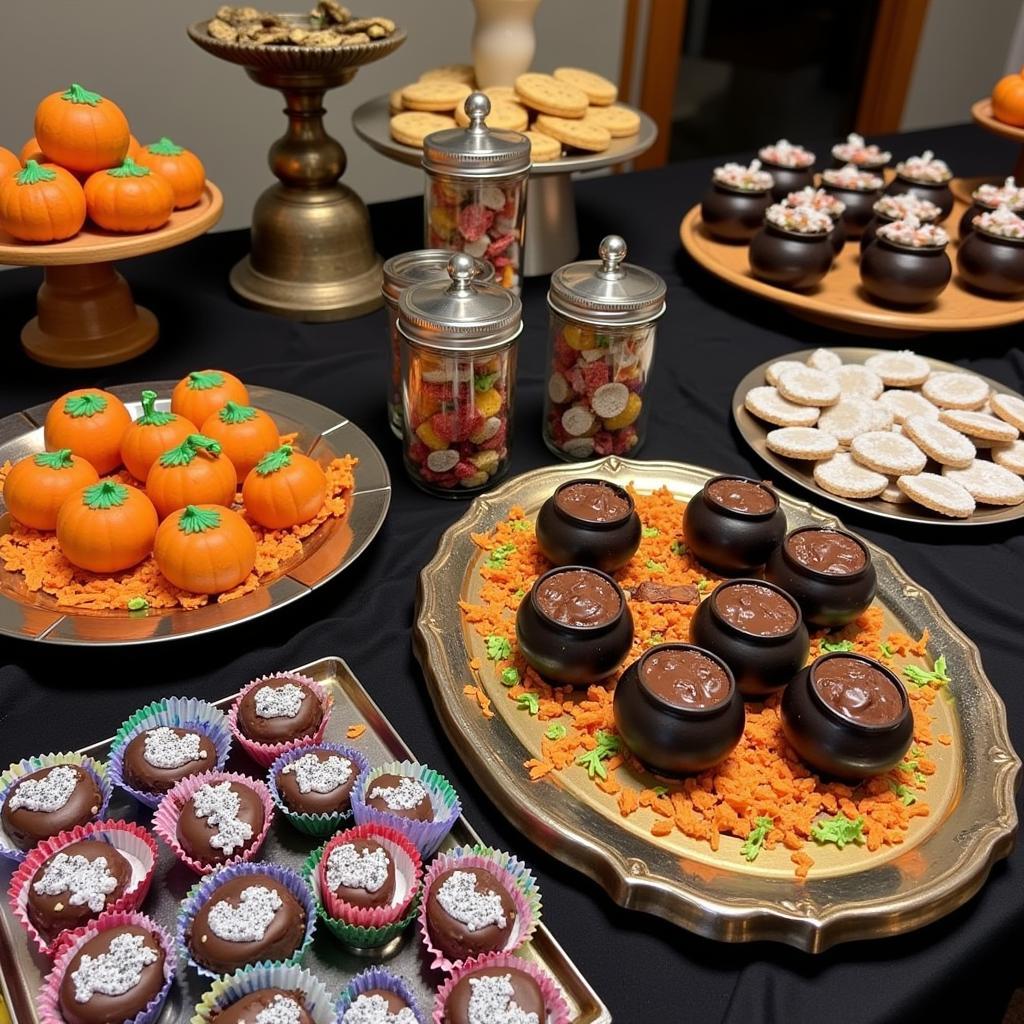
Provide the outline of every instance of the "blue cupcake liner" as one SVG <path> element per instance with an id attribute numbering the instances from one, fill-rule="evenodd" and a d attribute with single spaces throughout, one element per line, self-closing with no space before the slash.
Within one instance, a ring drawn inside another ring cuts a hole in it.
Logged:
<path id="1" fill-rule="evenodd" d="M 209 1024 L 216 1015 L 245 996 L 261 989 L 270 988 L 302 992 L 306 1009 L 315 1024 L 335 1024 L 336 1016 L 328 991 L 321 981 L 307 970 L 296 965 L 262 962 L 219 978 L 195 1007 L 189 1024 Z"/>
<path id="2" fill-rule="evenodd" d="M 173 728 L 190 729 L 200 732 L 212 741 L 216 751 L 216 763 L 199 767 L 195 773 L 223 770 L 228 757 L 232 738 L 226 714 L 207 702 L 196 698 L 169 697 L 152 703 L 138 710 L 121 725 L 111 747 L 109 758 L 109 768 L 112 782 L 147 807 L 156 808 L 166 793 L 152 793 L 136 789 L 124 780 L 124 753 L 130 742 L 143 731 L 164 726 Z"/>
<path id="3" fill-rule="evenodd" d="M 461 806 L 455 790 L 444 776 L 427 766 L 407 761 L 377 765 L 359 779 L 353 789 L 351 803 L 356 824 L 376 824 L 393 828 L 406 836 L 417 848 L 425 860 L 435 852 L 448 834 L 461 813 Z M 367 791 L 375 779 L 384 774 L 407 775 L 419 780 L 429 793 L 435 816 L 433 821 L 427 822 L 418 821 L 369 807 L 365 801 Z"/>
<path id="4" fill-rule="evenodd" d="M 0 777 L 0 808 L 5 804 L 10 792 L 23 777 L 44 768 L 65 764 L 80 767 L 93 777 L 101 793 L 101 805 L 93 820 L 103 820 L 112 794 L 112 784 L 106 764 L 89 756 L 73 752 L 43 754 L 24 759 L 10 766 Z M 0 822 L 0 856 L 18 863 L 24 860 L 29 851 L 23 851 L 6 835 Z"/>
<path id="5" fill-rule="evenodd" d="M 276 780 L 277 776 L 286 765 L 311 752 L 321 750 L 336 754 L 348 759 L 357 768 L 356 781 L 352 788 L 353 793 L 360 777 L 369 772 L 369 762 L 361 752 L 350 747 L 328 742 L 321 742 L 312 746 L 296 748 L 285 752 L 276 759 L 268 770 L 267 784 L 277 808 L 299 832 L 318 838 L 324 838 L 347 826 L 352 818 L 352 810 L 341 812 L 312 814 L 296 812 L 289 807 L 279 792 Z"/>
<path id="6" fill-rule="evenodd" d="M 337 1024 L 344 1024 L 344 1015 L 359 995 L 374 989 L 380 989 L 394 993 L 404 1000 L 412 1010 L 418 1024 L 426 1024 L 426 1019 L 418 1005 L 410 987 L 404 979 L 383 967 L 373 965 L 354 977 L 340 994 L 336 1006 Z"/>
<path id="7" fill-rule="evenodd" d="M 241 861 L 224 867 L 205 877 L 191 888 L 181 904 L 177 917 L 175 937 L 178 955 L 201 975 L 211 978 L 220 978 L 219 973 L 197 962 L 193 957 L 187 941 L 188 927 L 201 906 L 220 885 L 242 875 L 267 875 L 282 885 L 296 898 L 305 911 L 305 937 L 298 949 L 289 957 L 282 961 L 262 961 L 264 966 L 274 963 L 293 965 L 299 962 L 312 941 L 316 926 L 317 908 L 313 895 L 308 885 L 299 873 L 283 866 L 270 863 Z"/>

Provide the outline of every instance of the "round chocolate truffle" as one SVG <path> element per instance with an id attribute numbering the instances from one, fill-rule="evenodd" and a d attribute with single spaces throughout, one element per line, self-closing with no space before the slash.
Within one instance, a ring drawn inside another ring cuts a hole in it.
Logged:
<path id="1" fill-rule="evenodd" d="M 214 1015 L 213 1020 L 216 1024 L 249 1024 L 266 1021 L 270 1024 L 313 1024 L 313 1020 L 306 1008 L 304 994 L 300 991 L 288 991 L 276 988 L 264 988 L 250 993 Z"/>
<path id="2" fill-rule="evenodd" d="M 379 1020 L 383 1024 L 416 1024 L 417 1019 L 413 1010 L 405 1000 L 395 992 L 380 988 L 373 988 L 357 996 L 339 1020 L 338 1024 L 360 1024 L 367 1021 L 373 1024 Z"/>
<path id="3" fill-rule="evenodd" d="M 199 963 L 221 974 L 229 973 L 244 965 L 265 960 L 286 960 L 300 947 L 305 938 L 306 920 L 305 910 L 287 888 L 270 876 L 262 873 L 248 873 L 233 878 L 214 889 L 187 927 L 187 942 L 193 958 Z"/>
<path id="4" fill-rule="evenodd" d="M 225 780 L 205 784 L 197 789 L 183 806 L 177 822 L 176 837 L 182 848 L 188 856 L 204 864 L 216 865 L 246 852 L 260 835 L 264 824 L 264 811 L 262 802 L 256 791 L 243 783 Z"/>
<path id="5" fill-rule="evenodd" d="M 211 770 L 216 766 L 217 755 L 215 746 L 206 735 L 194 730 L 161 726 L 141 732 L 126 747 L 123 758 L 123 773 L 125 781 L 136 790 L 149 793 L 166 793 L 182 779 L 194 774 Z"/>
<path id="6" fill-rule="evenodd" d="M 164 969 L 165 955 L 158 938 L 148 929 L 134 925 L 124 925 L 105 930 L 84 943 L 68 964 L 59 988 L 59 1007 L 65 1024 L 109 1024 L 113 1022 L 130 1021 L 160 993 L 165 981 Z"/>
<path id="7" fill-rule="evenodd" d="M 331 814 L 348 811 L 351 791 L 358 776 L 358 767 L 348 758 L 328 750 L 310 750 L 286 765 L 277 773 L 275 780 L 278 792 L 284 802 L 293 812 L 301 814 Z"/>
<path id="8" fill-rule="evenodd" d="M 456 866 L 441 873 L 432 883 L 427 903 L 427 927 L 433 945 L 452 961 L 459 961 L 484 953 L 506 949 L 516 921 L 516 911 L 512 898 L 495 875 L 484 868 Z"/>
<path id="9" fill-rule="evenodd" d="M 358 838 L 350 842 L 340 843 L 331 849 L 324 866 L 324 875 L 328 888 L 341 900 L 353 906 L 372 908 L 388 906 L 392 903 L 396 887 L 396 876 L 394 862 L 388 850 L 374 839 Z"/>
<path id="10" fill-rule="evenodd" d="M 542 1024 L 548 1019 L 541 988 L 530 974 L 516 968 L 504 966 L 494 966 L 475 969 L 462 976 L 450 993 L 444 1007 L 444 1024 L 468 1024 L 481 1020 L 522 1020 L 526 1014 L 534 1014 L 536 1020 Z"/>
<path id="11" fill-rule="evenodd" d="M 38 868 L 29 884 L 26 911 L 30 920 L 44 938 L 51 939 L 64 930 L 76 928 L 98 915 L 127 892 L 132 872 L 128 860 L 110 844 L 98 839 L 85 839 L 70 844 L 51 856 Z"/>
<path id="12" fill-rule="evenodd" d="M 323 709 L 316 693 L 310 687 L 286 677 L 267 681 L 252 687 L 239 702 L 237 720 L 240 731 L 251 740 L 265 744 L 283 743 L 315 733 L 323 718 Z"/>
<path id="13" fill-rule="evenodd" d="M 102 795 L 96 781 L 89 772 L 77 765 L 57 765 L 40 769 L 24 776 L 11 788 L 0 812 L 5 833 L 19 849 L 28 850 L 42 840 L 78 826 L 87 824 L 98 815 L 102 804 Z"/>
<path id="14" fill-rule="evenodd" d="M 419 780 L 412 777 L 385 773 L 374 778 L 367 786 L 365 800 L 367 806 L 382 812 L 417 821 L 433 821 L 434 813 L 429 792 Z"/>

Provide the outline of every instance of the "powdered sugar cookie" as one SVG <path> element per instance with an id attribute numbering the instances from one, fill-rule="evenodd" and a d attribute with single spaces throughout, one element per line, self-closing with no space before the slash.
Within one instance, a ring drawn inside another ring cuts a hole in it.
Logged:
<path id="1" fill-rule="evenodd" d="M 522 103 L 540 113 L 566 118 L 582 118 L 586 111 L 590 101 L 586 93 L 577 86 L 557 79 L 550 75 L 532 72 L 528 72 L 518 76 L 514 83 L 515 90 Z"/>
<path id="2" fill-rule="evenodd" d="M 910 500 L 898 486 L 894 480 L 890 480 L 886 487 L 878 496 L 882 500 L 892 504 L 907 504 Z"/>
<path id="3" fill-rule="evenodd" d="M 567 146 L 591 152 L 600 152 L 606 150 L 611 144 L 611 136 L 608 130 L 595 123 L 584 118 L 571 118 L 543 113 L 536 118 L 534 126 L 536 130 L 548 135 Z"/>
<path id="4" fill-rule="evenodd" d="M 812 368 L 827 372 L 831 372 L 839 369 L 842 364 L 841 358 L 834 351 L 824 348 L 818 348 L 812 352 L 805 363 Z"/>
<path id="5" fill-rule="evenodd" d="M 887 387 L 903 388 L 921 386 L 932 371 L 926 360 L 912 352 L 904 351 L 878 353 L 866 359 L 864 365 L 875 372 L 883 381 Z"/>
<path id="6" fill-rule="evenodd" d="M 938 419 L 939 409 L 926 399 L 919 392 L 897 389 L 884 391 L 877 401 L 891 411 L 896 422 L 901 423 L 911 416 L 922 416 L 933 419 Z"/>
<path id="7" fill-rule="evenodd" d="M 975 499 L 964 487 L 952 480 L 934 473 L 920 473 L 915 475 L 901 476 L 897 479 L 897 485 L 903 493 L 913 501 L 941 514 L 954 518 L 967 518 L 975 511 Z"/>
<path id="8" fill-rule="evenodd" d="M 456 127 L 453 117 L 421 111 L 405 111 L 390 117 L 390 133 L 395 140 L 406 145 L 422 148 L 425 137 L 433 132 Z"/>
<path id="9" fill-rule="evenodd" d="M 625 138 L 638 134 L 641 124 L 640 116 L 633 110 L 620 104 L 605 106 L 590 106 L 584 116 L 584 121 L 592 122 L 607 130 L 613 138 Z"/>
<path id="10" fill-rule="evenodd" d="M 818 407 L 796 405 L 783 398 L 775 387 L 765 385 L 753 388 L 744 397 L 744 406 L 753 415 L 760 419 L 777 426 L 813 426 L 820 416 Z"/>
<path id="11" fill-rule="evenodd" d="M 415 111 L 450 112 L 455 110 L 471 92 L 470 86 L 455 80 L 439 78 L 416 82 L 402 89 L 402 103 L 406 109 Z"/>
<path id="12" fill-rule="evenodd" d="M 942 410 L 939 417 L 940 421 L 972 438 L 998 443 L 1009 443 L 1019 438 L 1019 430 L 1011 424 L 994 416 L 979 411 L 953 410 Z"/>
<path id="13" fill-rule="evenodd" d="M 552 77 L 559 81 L 567 83 L 581 89 L 587 96 L 590 103 L 599 106 L 606 106 L 615 102 L 618 94 L 617 86 L 606 78 L 588 70 L 572 67 L 558 67 L 552 73 Z"/>
<path id="14" fill-rule="evenodd" d="M 840 393 L 843 398 L 856 397 L 871 399 L 876 399 L 883 393 L 884 387 L 882 379 L 871 369 L 858 364 L 848 364 L 840 367 L 834 373 L 839 385 Z"/>
<path id="15" fill-rule="evenodd" d="M 780 360 L 770 364 L 765 371 L 765 376 L 768 383 L 769 384 L 777 387 L 780 373 L 784 370 L 790 368 L 801 367 L 805 365 L 796 360 Z"/>
<path id="16" fill-rule="evenodd" d="M 985 381 L 973 374 L 943 371 L 932 374 L 922 386 L 922 395 L 938 407 L 968 410 L 975 410 L 982 406 L 989 397 L 990 387 Z"/>
<path id="17" fill-rule="evenodd" d="M 560 158 L 562 154 L 562 146 L 560 142 L 548 135 L 534 130 L 528 130 L 523 133 L 529 140 L 531 144 L 531 160 L 536 163 L 541 162 L 548 162 Z"/>
<path id="18" fill-rule="evenodd" d="M 1024 475 L 1024 441 L 1018 440 L 1005 445 L 994 445 L 991 450 L 991 457 L 995 463 L 1019 475 Z"/>
<path id="19" fill-rule="evenodd" d="M 970 465 L 976 455 L 976 447 L 966 436 L 942 422 L 926 417 L 916 417 L 912 416 L 903 423 L 903 433 L 927 455 L 944 466 L 962 468 Z"/>
<path id="20" fill-rule="evenodd" d="M 832 457 L 838 450 L 839 445 L 836 437 L 814 427 L 784 427 L 770 431 L 766 436 L 766 445 L 771 451 L 789 458 L 815 461 Z"/>
<path id="21" fill-rule="evenodd" d="M 942 472 L 944 477 L 964 487 L 977 502 L 990 505 L 1011 506 L 1024 503 L 1024 481 L 1010 470 L 993 462 L 974 460 L 968 467 L 961 469 L 944 467 Z"/>
<path id="22" fill-rule="evenodd" d="M 1012 395 L 1000 393 L 993 393 L 989 399 L 992 412 L 1001 419 L 1024 431 L 1024 399 Z"/>
<path id="23" fill-rule="evenodd" d="M 851 442 L 851 453 L 856 461 L 878 472 L 893 476 L 920 473 L 925 467 L 927 460 L 920 448 L 906 437 L 887 431 L 875 431 L 859 435 Z"/>
<path id="24" fill-rule="evenodd" d="M 814 481 L 826 491 L 839 496 L 855 499 L 866 499 L 879 495 L 889 484 L 888 477 L 867 468 L 858 463 L 846 452 L 840 452 L 826 460 L 816 463 L 813 472 Z"/>
<path id="25" fill-rule="evenodd" d="M 841 444 L 849 444 L 856 436 L 871 431 L 886 430 L 892 424 L 892 414 L 877 402 L 862 398 L 841 398 L 837 404 L 824 410 L 818 421 L 818 426 L 837 437 Z"/>
<path id="26" fill-rule="evenodd" d="M 835 404 L 840 398 L 839 385 L 833 376 L 803 365 L 783 369 L 778 375 L 777 387 L 781 395 L 788 400 L 797 404 L 822 407 Z"/>

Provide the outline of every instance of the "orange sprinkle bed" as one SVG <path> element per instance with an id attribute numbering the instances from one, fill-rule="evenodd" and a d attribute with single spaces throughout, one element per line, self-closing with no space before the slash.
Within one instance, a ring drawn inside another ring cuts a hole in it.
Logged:
<path id="1" fill-rule="evenodd" d="M 796 878 L 806 878 L 815 861 L 804 849 L 816 819 L 841 813 L 852 819 L 863 818 L 863 845 L 870 851 L 902 843 L 913 819 L 930 814 L 921 794 L 936 766 L 922 752 L 936 740 L 947 745 L 953 739 L 945 734 L 933 739 L 930 708 L 939 690 L 930 685 L 908 688 L 914 720 L 914 744 L 903 765 L 854 787 L 821 779 L 797 758 L 782 734 L 777 694 L 762 704 L 747 703 L 744 736 L 729 757 L 713 768 L 675 783 L 659 779 L 659 788 L 636 788 L 635 778 L 653 779 L 625 749 L 602 761 L 607 778 L 594 774 L 590 779 L 599 790 L 614 797 L 622 817 L 648 811 L 652 836 L 666 837 L 676 830 L 717 850 L 722 834 L 745 840 L 760 817 L 770 817 L 774 824 L 763 841 L 765 849 L 790 849 Z M 564 770 L 586 773 L 576 759 L 598 746 L 597 732 L 616 733 L 612 708 L 615 679 L 578 690 L 548 686 L 517 654 L 514 621 L 516 608 L 537 577 L 550 567 L 537 547 L 532 525 L 518 507 L 491 534 L 474 535 L 473 541 L 486 552 L 515 546 L 501 565 L 489 566 L 481 559 L 481 604 L 461 603 L 463 619 L 482 637 L 497 636 L 510 642 L 511 658 L 493 663 L 496 673 L 514 666 L 520 681 L 506 689 L 507 698 L 516 701 L 529 691 L 537 698 L 537 719 L 563 725 L 565 736 L 542 737 L 540 755 L 523 764 L 533 782 Z M 631 489 L 645 532 L 638 552 L 617 577 L 627 591 L 648 579 L 667 584 L 693 584 L 705 595 L 717 584 L 686 552 L 681 528 L 683 504 L 664 488 L 647 496 Z M 832 635 L 824 631 L 811 636 L 810 660 L 820 655 L 822 641 L 851 640 L 854 651 L 892 663 L 897 658 L 925 657 L 927 632 L 917 640 L 899 631 L 883 636 L 883 612 L 874 605 L 853 623 Z M 628 664 L 657 642 L 687 640 L 694 606 L 630 601 L 636 635 Z M 490 718 L 495 714 L 482 686 L 466 685 L 464 692 Z M 883 642 L 893 657 L 882 654 Z"/>
<path id="2" fill-rule="evenodd" d="M 42 592 L 54 597 L 58 606 L 92 610 L 127 609 L 129 601 L 143 597 L 150 609 L 195 608 L 206 605 L 211 597 L 177 589 L 163 578 L 152 555 L 128 571 L 114 574 L 95 574 L 75 567 L 65 559 L 58 546 L 55 534 L 27 528 L 12 520 L 9 532 L 0 537 L 0 557 L 6 570 L 23 574 L 28 591 Z M 347 455 L 333 460 L 326 468 L 327 494 L 323 508 L 313 520 L 287 530 L 268 530 L 246 519 L 258 540 L 255 568 L 239 586 L 215 597 L 220 604 L 252 592 L 278 575 L 302 554 L 302 541 L 328 519 L 344 517 L 348 509 L 348 497 L 354 485 L 354 470 L 359 460 Z M 127 484 L 138 484 L 123 470 L 111 477 Z M 0 488 L 11 466 L 9 462 L 0 466 Z M 234 507 L 245 516 L 245 510 L 238 493 Z"/>

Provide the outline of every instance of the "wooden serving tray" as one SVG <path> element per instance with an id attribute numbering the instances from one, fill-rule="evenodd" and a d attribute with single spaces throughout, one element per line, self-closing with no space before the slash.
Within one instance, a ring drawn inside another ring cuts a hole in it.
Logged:
<path id="1" fill-rule="evenodd" d="M 859 270 L 859 240 L 848 241 L 824 280 L 812 290 L 801 292 L 787 290 L 756 279 L 750 270 L 747 245 L 719 241 L 711 236 L 703 224 L 698 203 L 687 212 L 680 225 L 681 242 L 688 253 L 709 272 L 742 290 L 786 307 L 800 317 L 833 329 L 877 337 L 902 337 L 936 331 L 950 332 L 999 327 L 1024 321 L 1024 300 L 991 297 L 969 289 L 955 272 L 957 241 L 951 241 L 948 252 L 954 267 L 953 280 L 930 306 L 910 309 L 881 306 L 869 297 L 861 286 Z M 953 238 L 957 238 L 957 225 L 966 208 L 963 191 L 955 178 L 951 184 L 955 199 L 953 211 L 943 225 Z"/>

